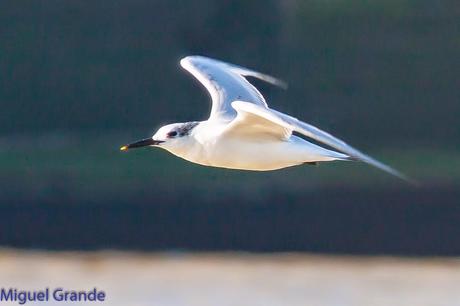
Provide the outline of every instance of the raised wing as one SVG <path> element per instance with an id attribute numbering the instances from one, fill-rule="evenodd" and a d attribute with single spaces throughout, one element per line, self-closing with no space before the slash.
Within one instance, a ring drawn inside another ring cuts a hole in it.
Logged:
<path id="1" fill-rule="evenodd" d="M 268 107 L 261 93 L 252 85 L 246 80 L 245 76 L 255 77 L 275 85 L 285 87 L 285 83 L 273 77 L 238 66 L 201 56 L 189 56 L 184 58 L 180 61 L 180 65 L 189 72 L 206 88 L 210 95 L 212 100 L 212 106 L 209 120 L 232 120 L 236 115 L 235 109 L 231 107 L 231 102 L 238 100 L 242 100 L 256 104 L 264 108 Z"/>
<path id="2" fill-rule="evenodd" d="M 320 129 L 309 124 L 303 122 L 295 118 L 277 111 L 250 103 L 240 101 L 236 101 L 231 104 L 238 112 L 240 114 L 246 113 L 251 114 L 256 117 L 261 117 L 263 120 L 271 122 L 271 125 L 277 125 L 286 130 L 291 131 L 295 131 L 324 144 L 334 148 L 346 154 L 354 159 L 367 163 L 377 168 L 414 184 L 416 183 L 398 171 L 378 161 L 354 148 L 343 141 Z M 230 129 L 234 123 L 238 125 L 238 118 L 228 125 Z"/>

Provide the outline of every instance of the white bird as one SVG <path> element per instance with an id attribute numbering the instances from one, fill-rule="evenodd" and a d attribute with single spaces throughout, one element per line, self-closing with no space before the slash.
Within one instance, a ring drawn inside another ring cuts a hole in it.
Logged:
<path id="1" fill-rule="evenodd" d="M 202 56 L 187 56 L 180 61 L 180 65 L 194 76 L 208 91 L 212 100 L 211 112 L 208 120 L 169 124 L 160 128 L 152 137 L 123 146 L 121 150 L 149 146 L 160 147 L 188 161 L 207 166 L 236 169 L 262 171 L 275 170 L 297 165 L 338 160 L 353 160 L 362 161 L 405 180 L 409 180 L 403 174 L 363 153 L 328 133 L 288 115 L 269 108 L 263 96 L 245 77 L 257 78 L 277 86 L 286 87 L 285 83 L 273 77 L 238 66 Z M 314 144 L 300 137 L 293 135 L 293 131 L 340 151 L 330 150 Z"/>

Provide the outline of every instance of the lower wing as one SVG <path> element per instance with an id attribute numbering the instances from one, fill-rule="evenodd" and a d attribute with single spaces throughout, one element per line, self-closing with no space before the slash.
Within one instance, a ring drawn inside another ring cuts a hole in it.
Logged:
<path id="1" fill-rule="evenodd" d="M 238 116 L 244 120 L 248 115 L 260 117 L 271 124 L 277 125 L 286 130 L 295 131 L 317 141 L 334 148 L 348 155 L 354 159 L 364 162 L 397 177 L 413 184 L 417 183 L 400 172 L 381 162 L 363 153 L 349 145 L 343 141 L 320 129 L 314 126 L 301 121 L 295 118 L 272 109 L 262 107 L 248 102 L 240 101 L 236 101 L 231 104 L 234 109 L 238 112 Z M 243 123 L 240 119 L 239 126 Z M 232 124 L 228 127 L 231 128 Z"/>

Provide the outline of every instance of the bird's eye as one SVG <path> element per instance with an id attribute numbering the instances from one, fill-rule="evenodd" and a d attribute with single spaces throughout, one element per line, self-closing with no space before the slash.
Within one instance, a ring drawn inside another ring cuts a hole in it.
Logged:
<path id="1" fill-rule="evenodd" d="M 176 131 L 172 131 L 168 133 L 167 132 L 167 137 L 173 137 L 177 136 L 177 132 Z"/>

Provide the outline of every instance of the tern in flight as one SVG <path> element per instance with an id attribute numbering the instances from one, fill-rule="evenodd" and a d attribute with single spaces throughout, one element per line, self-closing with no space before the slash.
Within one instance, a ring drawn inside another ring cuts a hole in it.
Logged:
<path id="1" fill-rule="evenodd" d="M 351 160 L 364 162 L 404 180 L 409 180 L 403 174 L 363 153 L 328 133 L 288 115 L 269 108 L 263 96 L 245 77 L 257 78 L 277 86 L 286 87 L 285 83 L 273 77 L 239 66 L 202 56 L 187 56 L 180 61 L 180 65 L 194 76 L 209 92 L 212 102 L 211 112 L 208 120 L 169 124 L 162 127 L 151 137 L 121 147 L 121 151 L 147 146 L 160 147 L 175 155 L 191 162 L 207 166 L 245 170 L 264 171 L 280 169 L 297 165 L 339 160 L 347 161 Z M 337 150 L 332 150 L 321 147 L 293 134 L 293 131 Z"/>

